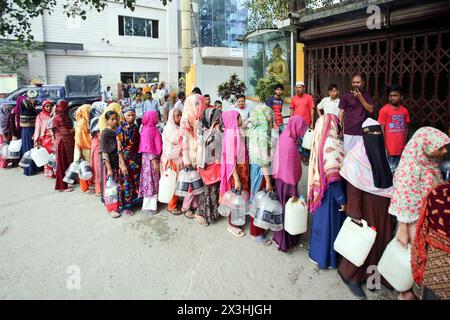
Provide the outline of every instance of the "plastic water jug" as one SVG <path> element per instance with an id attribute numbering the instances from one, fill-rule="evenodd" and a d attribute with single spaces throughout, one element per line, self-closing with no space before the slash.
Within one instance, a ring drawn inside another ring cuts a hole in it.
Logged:
<path id="1" fill-rule="evenodd" d="M 268 193 L 264 190 L 256 193 L 253 197 L 252 203 L 251 205 L 248 213 L 253 217 L 255 215 L 257 207 L 258 207 L 260 202 L 267 194 Z"/>
<path id="2" fill-rule="evenodd" d="M 361 220 L 361 225 L 349 217 L 348 216 L 340 230 L 334 243 L 334 250 L 340 254 L 356 266 L 359 267 L 363 265 L 374 243 L 376 236 L 376 231 L 367 225 L 366 220 Z"/>
<path id="3" fill-rule="evenodd" d="M 164 203 L 169 203 L 173 197 L 175 193 L 176 185 L 177 181 L 177 173 L 173 170 L 171 168 L 167 169 L 166 169 L 164 173 L 161 177 L 159 182 L 159 186 L 158 201 Z"/>
<path id="4" fill-rule="evenodd" d="M 285 231 L 292 235 L 297 235 L 307 232 L 307 219 L 308 211 L 307 206 L 302 195 L 297 202 L 292 202 L 292 198 L 287 201 L 285 208 L 285 216 L 284 227 Z"/>
<path id="5" fill-rule="evenodd" d="M 107 209 L 110 210 L 115 210 L 118 204 L 118 185 L 116 181 L 111 177 L 108 177 L 106 183 L 103 196 L 104 201 Z"/>
<path id="6" fill-rule="evenodd" d="M 66 171 L 65 176 L 63 179 L 63 181 L 69 184 L 74 184 L 75 180 L 77 179 L 78 173 L 78 165 L 76 162 L 72 162 L 68 169 Z"/>
<path id="7" fill-rule="evenodd" d="M 413 278 L 411 266 L 411 245 L 408 243 L 408 248 L 404 248 L 395 237 L 388 245 L 385 250 L 378 264 L 378 269 L 380 273 L 397 291 L 402 292 L 409 290 L 413 285 Z"/>
<path id="8" fill-rule="evenodd" d="M 230 206 L 231 216 L 231 222 L 232 224 L 237 226 L 241 226 L 245 224 L 245 217 L 247 210 L 247 202 L 245 198 L 243 196 L 240 190 L 236 191 L 234 191 L 235 195 Z"/>
<path id="9" fill-rule="evenodd" d="M 55 169 L 57 165 L 56 162 L 56 156 L 53 152 L 52 154 L 50 154 L 49 158 L 48 163 L 47 163 L 50 167 Z"/>
<path id="10" fill-rule="evenodd" d="M 9 159 L 19 159 L 20 157 L 20 153 L 22 144 L 22 140 L 20 139 L 16 140 L 14 140 L 10 141 L 8 149 L 9 157 Z"/>
<path id="11" fill-rule="evenodd" d="M 12 159 L 10 158 L 9 149 L 9 144 L 7 143 L 5 143 L 2 145 L 1 154 L 4 160 L 5 159 Z"/>
<path id="12" fill-rule="evenodd" d="M 37 167 L 41 167 L 48 163 L 49 156 L 50 156 L 48 152 L 45 148 L 41 147 L 42 148 L 32 148 L 31 151 L 31 157 L 35 163 Z"/>
<path id="13" fill-rule="evenodd" d="M 189 172 L 190 190 L 194 195 L 198 195 L 204 193 L 205 191 L 205 189 L 203 181 L 198 171 L 194 170 L 190 170 Z"/>
<path id="14" fill-rule="evenodd" d="M 282 212 L 282 208 L 281 204 L 278 200 L 274 191 L 266 194 L 264 198 L 258 202 L 258 206 L 254 215 L 254 225 L 264 229 L 269 229 L 273 231 L 280 231 L 283 229 Z"/>
<path id="15" fill-rule="evenodd" d="M 302 147 L 306 149 L 311 149 L 313 137 L 314 135 L 314 131 L 312 129 L 308 129 L 305 134 L 303 138 Z"/>
<path id="16" fill-rule="evenodd" d="M 93 172 L 91 167 L 88 162 L 84 160 L 80 160 L 78 163 L 79 171 L 79 178 L 83 180 L 90 180 L 93 176 Z"/>
<path id="17" fill-rule="evenodd" d="M 189 195 L 189 191 L 190 183 L 187 179 L 187 174 L 188 172 L 186 167 L 185 169 L 181 170 L 178 175 L 178 179 L 177 181 L 175 194 L 178 196 L 184 197 Z"/>
<path id="18" fill-rule="evenodd" d="M 31 154 L 31 150 L 29 150 L 23 155 L 19 163 L 19 166 L 23 168 L 28 168 L 30 165 L 32 161 Z"/>

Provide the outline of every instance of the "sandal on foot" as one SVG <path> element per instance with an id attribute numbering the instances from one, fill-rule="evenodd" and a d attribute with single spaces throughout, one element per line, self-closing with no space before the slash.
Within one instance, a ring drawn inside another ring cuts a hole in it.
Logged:
<path id="1" fill-rule="evenodd" d="M 195 218 L 198 223 L 202 226 L 207 227 L 205 226 L 209 226 L 209 224 L 206 220 L 204 216 L 200 215 L 195 215 Z"/>
<path id="2" fill-rule="evenodd" d="M 195 216 L 193 212 L 191 210 L 187 210 L 187 211 L 182 210 L 183 215 L 187 218 L 189 219 L 193 219 Z"/>
<path id="3" fill-rule="evenodd" d="M 123 214 L 127 215 L 128 216 L 134 216 L 135 213 L 132 211 L 128 209 L 124 209 L 126 210 L 123 210 Z"/>
<path id="4" fill-rule="evenodd" d="M 236 227 L 228 226 L 227 230 L 235 236 L 238 237 L 243 237 L 245 236 L 245 232 L 241 229 Z"/>
<path id="5" fill-rule="evenodd" d="M 121 214 L 115 211 L 111 211 L 106 213 L 112 218 L 117 218 L 121 217 Z"/>
<path id="6" fill-rule="evenodd" d="M 67 192 L 73 192 L 74 190 L 74 188 L 72 187 L 70 187 L 62 191 Z"/>
<path id="7" fill-rule="evenodd" d="M 180 215 L 181 215 L 181 211 L 178 209 L 177 208 L 173 209 L 172 210 L 167 208 L 167 212 L 168 211 L 172 214 L 177 216 Z"/>
<path id="8" fill-rule="evenodd" d="M 268 239 L 263 235 L 255 237 L 251 237 L 258 243 L 263 245 L 266 246 L 270 246 L 272 244 L 272 240 Z"/>

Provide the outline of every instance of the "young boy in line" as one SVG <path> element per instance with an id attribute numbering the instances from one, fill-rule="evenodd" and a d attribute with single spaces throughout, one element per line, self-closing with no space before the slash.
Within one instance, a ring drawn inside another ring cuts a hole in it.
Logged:
<path id="1" fill-rule="evenodd" d="M 389 103 L 383 106 L 380 111 L 378 121 L 382 126 L 385 142 L 388 160 L 392 173 L 394 173 L 399 163 L 403 150 L 405 146 L 408 133 L 408 123 L 410 123 L 409 111 L 401 104 L 403 98 L 402 93 L 402 88 L 397 85 L 390 85 L 387 90 L 388 100 Z"/>
<path id="2" fill-rule="evenodd" d="M 275 123 L 276 127 L 279 128 L 280 133 L 284 130 L 283 119 L 282 111 L 283 105 L 283 100 L 281 96 L 284 90 L 284 86 L 281 84 L 276 84 L 274 91 L 274 95 L 268 98 L 266 102 L 266 105 L 270 107 L 273 110 Z"/>
<path id="3" fill-rule="evenodd" d="M 222 111 L 222 102 L 220 100 L 216 100 L 214 103 L 214 107 L 220 111 Z"/>
<path id="4" fill-rule="evenodd" d="M 333 114 L 339 117 L 339 104 L 340 100 L 338 96 L 339 94 L 338 86 L 335 84 L 331 84 L 328 88 L 328 97 L 324 97 L 321 101 L 317 106 L 317 109 L 319 117 L 323 114 Z"/>

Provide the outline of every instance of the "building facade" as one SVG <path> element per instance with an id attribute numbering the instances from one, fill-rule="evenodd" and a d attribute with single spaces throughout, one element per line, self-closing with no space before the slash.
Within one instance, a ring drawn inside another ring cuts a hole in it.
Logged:
<path id="1" fill-rule="evenodd" d="M 62 84 L 66 75 L 89 74 L 100 74 L 102 78 L 102 86 L 112 86 L 113 93 L 117 99 L 118 83 L 143 83 L 165 81 L 171 90 L 177 90 L 180 68 L 178 0 L 173 0 L 167 6 L 163 6 L 160 1 L 151 1 L 137 0 L 134 12 L 124 8 L 123 4 L 109 1 L 107 7 L 102 12 L 92 11 L 87 13 L 87 19 L 75 18 L 68 18 L 63 12 L 63 6 L 59 1 L 55 10 L 51 15 L 47 13 L 33 21 L 32 31 L 36 41 L 42 41 L 44 45 L 44 51 L 29 55 L 29 78 L 41 78 L 46 84 Z"/>

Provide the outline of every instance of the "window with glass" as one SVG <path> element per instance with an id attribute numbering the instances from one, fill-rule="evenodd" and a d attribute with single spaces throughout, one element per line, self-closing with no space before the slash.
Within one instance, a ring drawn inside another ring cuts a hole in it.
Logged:
<path id="1" fill-rule="evenodd" d="M 121 82 L 124 83 L 152 83 L 159 82 L 159 72 L 122 72 L 121 75 Z"/>
<path id="2" fill-rule="evenodd" d="M 198 14 L 200 46 L 203 47 L 211 46 L 216 47 L 231 47 L 235 48 L 240 47 L 240 43 L 236 39 L 241 35 L 246 34 L 247 24 L 247 19 L 248 11 L 243 5 L 243 0 L 198 0 L 199 8 Z"/>
<path id="3" fill-rule="evenodd" d="M 159 38 L 159 21 L 155 20 L 140 18 L 123 16 L 119 16 L 119 35 L 126 36 L 148 37 L 155 38 Z"/>

